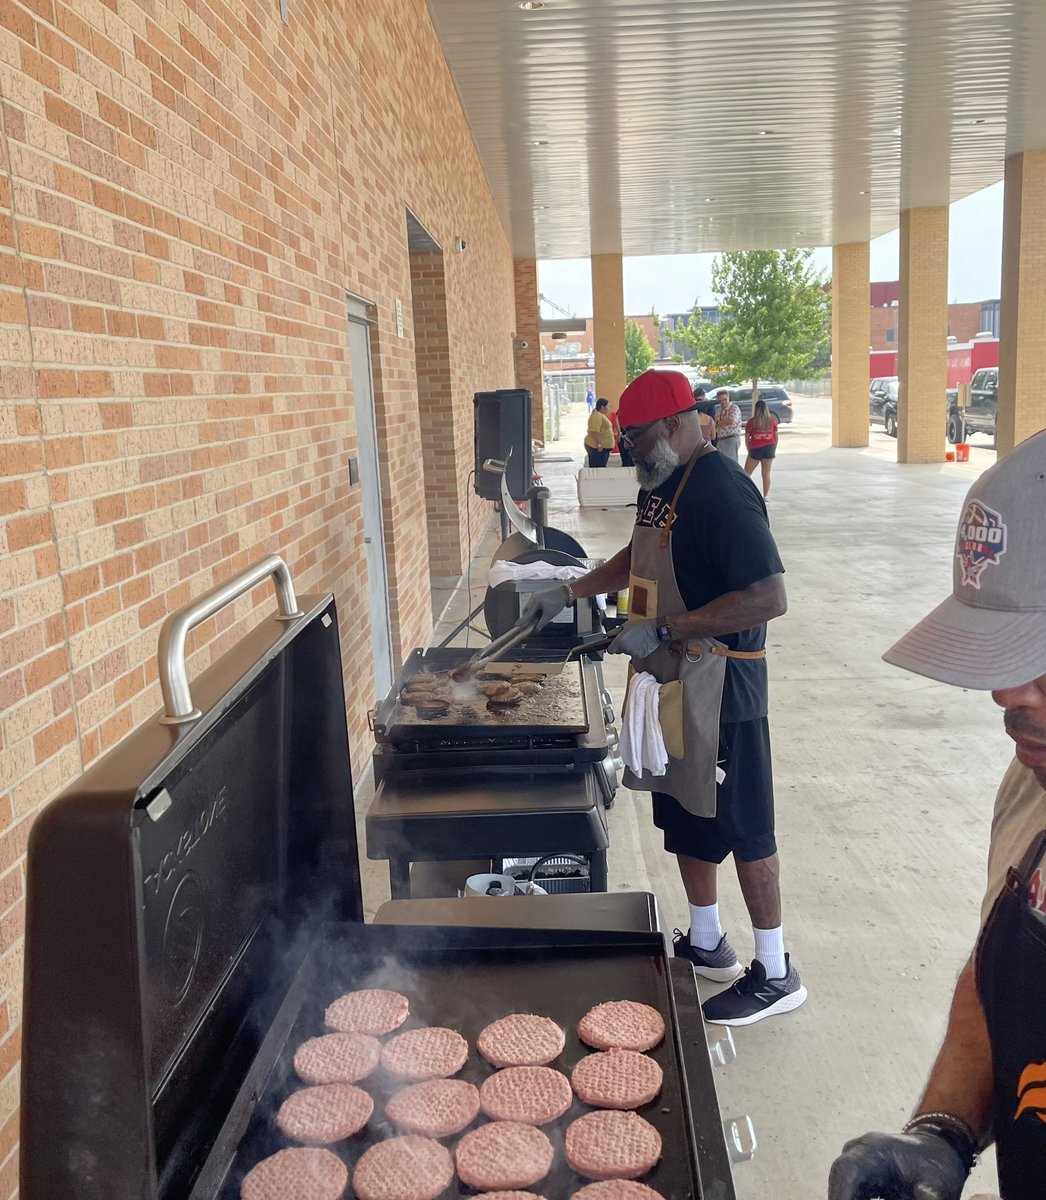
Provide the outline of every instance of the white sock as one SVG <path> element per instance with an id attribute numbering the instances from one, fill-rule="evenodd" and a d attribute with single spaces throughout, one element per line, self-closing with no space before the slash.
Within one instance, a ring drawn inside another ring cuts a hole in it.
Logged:
<path id="1" fill-rule="evenodd" d="M 691 922 L 690 935 L 691 945 L 703 950 L 715 950 L 724 934 L 719 921 L 718 902 L 708 906 L 690 905 Z"/>
<path id="2" fill-rule="evenodd" d="M 770 929 L 753 928 L 755 943 L 755 958 L 765 967 L 767 979 L 780 979 L 786 975 L 785 954 L 783 940 L 783 926 Z"/>

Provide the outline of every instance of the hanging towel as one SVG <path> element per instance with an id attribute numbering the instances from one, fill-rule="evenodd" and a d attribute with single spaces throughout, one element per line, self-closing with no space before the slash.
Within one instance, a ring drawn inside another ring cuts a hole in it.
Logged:
<path id="1" fill-rule="evenodd" d="M 507 560 L 497 560 L 488 568 L 487 579 L 489 586 L 496 587 L 506 582 L 532 580 L 574 581 L 587 573 L 587 569 L 581 565 L 554 564 L 541 560 L 528 563 L 519 563 Z M 602 611 L 606 611 L 606 594 L 601 594 L 595 597 L 598 608 Z"/>
<path id="2" fill-rule="evenodd" d="M 630 679 L 624 706 L 620 750 L 625 764 L 638 775 L 646 771 L 655 776 L 664 775 L 668 764 L 668 756 L 659 721 L 660 685 L 654 676 L 646 672 L 637 672 Z"/>

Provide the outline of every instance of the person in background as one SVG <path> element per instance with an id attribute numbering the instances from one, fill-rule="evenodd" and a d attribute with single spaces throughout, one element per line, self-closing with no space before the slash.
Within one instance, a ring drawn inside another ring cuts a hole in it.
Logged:
<path id="1" fill-rule="evenodd" d="M 900 1132 L 869 1132 L 848 1143 L 831 1169 L 828 1200 L 959 1200 L 978 1152 L 994 1141 L 1002 1200 L 1041 1200 L 1046 1193 L 1046 762 L 1046 522 L 1046 430 L 1027 439 L 982 475 L 968 492 L 955 537 L 952 594 L 884 654 L 885 661 L 927 678 L 966 689 L 990 691 L 1016 749 L 995 799 L 979 937 L 955 987 L 944 1041 L 914 1114 Z M 928 775 L 922 797 L 948 795 L 946 775 Z M 912 945 L 925 945 L 926 933 L 911 925 L 897 932 Z M 862 1063 L 848 1063 L 849 1077 L 866 1081 L 858 1095 L 870 1095 Z M 913 801 L 919 797 L 915 781 L 908 781 Z M 932 863 L 925 880 L 932 887 Z"/>
<path id="2" fill-rule="evenodd" d="M 590 387 L 586 392 L 586 403 L 589 414 L 593 411 L 595 404 L 595 396 L 593 391 Z"/>
<path id="3" fill-rule="evenodd" d="M 709 399 L 703 386 L 697 385 L 694 389 L 694 398 L 696 410 L 700 415 L 702 427 L 706 438 L 712 445 L 716 445 L 716 438 L 715 417 L 716 405 L 715 401 Z"/>
<path id="4" fill-rule="evenodd" d="M 609 401 L 602 397 L 597 401 L 588 421 L 587 432 L 584 442 L 587 451 L 589 467 L 606 467 L 615 439 L 613 428 L 607 414 Z"/>
<path id="5" fill-rule="evenodd" d="M 634 466 L 631 446 L 620 438 L 620 427 L 616 412 L 611 418 L 620 456 L 621 464 L 624 467 L 630 467 Z"/>
<path id="6" fill-rule="evenodd" d="M 745 440 L 747 455 L 744 470 L 749 476 L 753 476 L 757 463 L 761 469 L 762 489 L 764 500 L 768 497 L 772 467 L 778 441 L 778 422 L 771 413 L 765 400 L 759 399 L 756 403 L 752 416 L 745 426 Z"/>
<path id="7" fill-rule="evenodd" d="M 732 458 L 735 462 L 739 461 L 739 448 L 741 429 L 741 413 L 739 408 L 730 398 L 729 392 L 721 388 L 716 395 L 717 406 L 714 415 L 716 430 L 716 445 L 720 452 Z"/>

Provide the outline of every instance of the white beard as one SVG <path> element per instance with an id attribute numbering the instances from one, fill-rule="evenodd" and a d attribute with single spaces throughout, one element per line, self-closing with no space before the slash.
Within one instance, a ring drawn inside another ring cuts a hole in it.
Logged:
<path id="1" fill-rule="evenodd" d="M 641 458 L 634 456 L 637 481 L 642 490 L 649 491 L 663 483 L 680 464 L 680 457 L 665 437 L 661 436 L 649 452 Z"/>

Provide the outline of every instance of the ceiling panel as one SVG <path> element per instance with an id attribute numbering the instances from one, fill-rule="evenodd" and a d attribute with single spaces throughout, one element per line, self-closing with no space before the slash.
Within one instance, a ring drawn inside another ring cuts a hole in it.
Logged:
<path id="1" fill-rule="evenodd" d="M 946 204 L 1001 179 L 1005 156 L 1026 148 L 1046 148 L 1046 0 L 595 0 L 547 0 L 540 10 L 523 11 L 515 0 L 429 0 L 430 9 L 497 205 L 517 257 L 562 258 L 604 253 L 635 255 L 830 244 L 868 239 L 896 227 L 901 207 Z"/>

